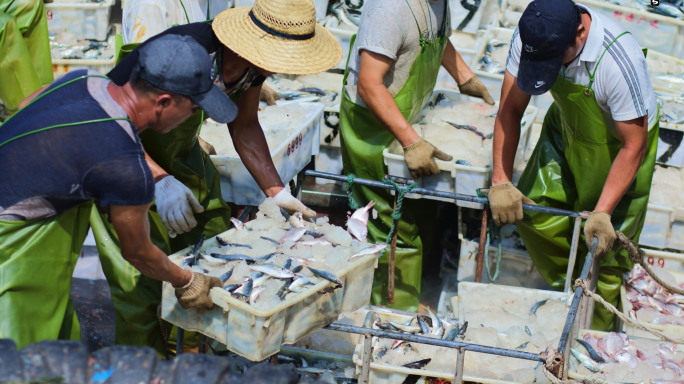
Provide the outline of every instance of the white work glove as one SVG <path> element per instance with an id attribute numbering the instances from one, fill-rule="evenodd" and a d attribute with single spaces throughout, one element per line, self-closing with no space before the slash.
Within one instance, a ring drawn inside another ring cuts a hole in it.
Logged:
<path id="1" fill-rule="evenodd" d="M 201 213 L 204 209 L 195 197 L 192 191 L 172 176 L 168 176 L 156 183 L 155 190 L 157 213 L 158 213 L 171 238 L 175 238 L 177 234 L 188 232 L 197 225 L 197 223 L 192 212 Z"/>
<path id="2" fill-rule="evenodd" d="M 316 212 L 307 207 L 297 199 L 293 197 L 287 188 L 284 188 L 273 198 L 276 205 L 281 208 L 288 212 L 289 214 L 293 214 L 297 212 L 301 212 L 306 219 L 310 220 L 316 217 Z"/>

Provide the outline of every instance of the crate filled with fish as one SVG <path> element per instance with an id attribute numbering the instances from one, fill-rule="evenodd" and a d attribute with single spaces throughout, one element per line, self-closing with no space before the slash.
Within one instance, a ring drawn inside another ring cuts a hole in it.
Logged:
<path id="1" fill-rule="evenodd" d="M 255 362 L 277 353 L 282 344 L 292 344 L 308 334 L 336 320 L 342 311 L 353 311 L 369 303 L 374 273 L 378 258 L 385 252 L 386 244 L 370 244 L 366 242 L 368 217 L 372 204 L 355 211 L 348 221 L 347 229 L 329 224 L 326 219 L 318 219 L 315 223 L 302 220 L 301 214 L 289 215 L 280 210 L 270 198 L 260 205 L 256 219 L 243 224 L 233 218 L 235 228 L 169 256 L 171 261 L 184 268 L 221 279 L 224 287 L 211 289 L 211 298 L 215 305 L 213 310 L 182 309 L 178 303 L 172 285 L 164 283 L 162 313 L 164 319 L 184 329 L 198 331 L 225 344 L 226 348 Z"/>
<path id="2" fill-rule="evenodd" d="M 647 66 L 648 74 L 654 89 L 657 91 L 666 92 L 679 95 L 684 94 L 684 59 L 664 54 L 654 50 L 649 50 L 647 56 Z"/>
<path id="3" fill-rule="evenodd" d="M 495 118 L 499 105 L 490 106 L 478 99 L 455 93 L 443 91 L 435 91 L 426 107 L 419 113 L 412 125 L 418 135 L 444 152 L 454 157 L 452 161 L 435 160 L 441 171 L 439 175 L 433 175 L 421 178 L 417 181 L 420 187 L 434 190 L 475 195 L 477 188 L 488 188 L 491 182 L 492 140 Z M 384 162 L 388 167 L 389 175 L 412 178 L 406 165 L 401 145 L 396 141 L 383 151 Z M 518 151 L 522 153 L 529 139 L 530 129 L 538 109 L 530 105 L 526 111 L 521 126 L 521 133 Z M 424 198 L 451 201 L 446 199 L 408 193 L 407 198 Z M 457 205 L 480 209 L 481 204 L 457 201 Z"/>
<path id="4" fill-rule="evenodd" d="M 487 88 L 489 92 L 494 99 L 500 99 L 501 88 L 506 68 L 506 63 L 511 41 L 514 31 L 513 29 L 489 27 L 478 45 L 476 54 L 471 67 L 473 71 Z"/>
<path id="5" fill-rule="evenodd" d="M 283 182 L 287 182 L 291 180 L 311 161 L 311 157 L 318 146 L 320 131 L 320 121 L 325 106 L 321 103 L 311 102 L 299 102 L 286 105 L 266 107 L 258 112 L 258 118 L 266 138 L 274 165 Z M 200 137 L 213 146 L 217 154 L 209 156 L 220 173 L 221 190 L 223 199 L 241 205 L 260 205 L 266 197 L 241 160 L 233 144 L 227 125 L 208 120 L 201 126 Z"/>
<path id="6" fill-rule="evenodd" d="M 588 330 L 580 330 L 578 339 L 572 340 L 568 374 L 570 378 L 584 382 L 613 383 L 681 383 L 684 378 L 682 370 L 684 366 L 684 347 L 668 342 L 639 337 L 629 336 L 623 333 L 610 333 Z"/>
<path id="7" fill-rule="evenodd" d="M 633 269 L 623 277 L 623 284 L 621 288 L 622 312 L 631 318 L 635 318 L 650 327 L 670 335 L 678 337 L 684 336 L 684 296 L 670 292 L 659 284 L 638 264 Z M 684 274 L 659 268 L 652 268 L 658 277 L 675 287 L 684 288 Z M 629 324 L 625 323 L 623 329 L 627 334 L 644 337 L 649 337 L 652 335 L 638 329 Z"/>

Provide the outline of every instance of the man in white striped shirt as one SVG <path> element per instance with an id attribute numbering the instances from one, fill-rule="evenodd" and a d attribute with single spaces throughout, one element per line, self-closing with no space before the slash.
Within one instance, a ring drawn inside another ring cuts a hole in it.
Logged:
<path id="1" fill-rule="evenodd" d="M 644 221 L 656 155 L 658 132 L 658 108 L 653 89 L 647 74 L 645 55 L 634 37 L 617 24 L 586 7 L 567 0 L 546 0 L 530 2 L 511 41 L 494 133 L 492 186 L 489 196 L 493 219 L 497 225 L 515 222 L 533 261 L 547 281 L 555 287 L 563 287 L 566 278 L 573 222 L 572 218 L 522 211 L 522 203 L 535 204 L 577 211 L 592 211 L 585 225 L 578 253 L 581 264 L 593 239 L 597 238 L 596 257 L 602 259 L 597 292 L 608 301 L 617 305 L 622 275 L 631 265 L 627 254 L 620 246 L 613 247 L 617 229 L 634 241 L 638 240 Z M 532 95 L 539 95 L 551 91 L 554 101 L 546 116 L 539 141 L 516 188 L 511 182 L 513 163 L 520 134 L 520 121 Z M 597 306 L 592 328 L 607 330 L 616 326 L 613 315 Z"/>

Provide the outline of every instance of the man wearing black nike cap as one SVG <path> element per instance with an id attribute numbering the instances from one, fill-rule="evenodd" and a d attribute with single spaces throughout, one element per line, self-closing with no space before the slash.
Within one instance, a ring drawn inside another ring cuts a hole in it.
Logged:
<path id="1" fill-rule="evenodd" d="M 612 248 L 618 230 L 637 242 L 644 223 L 656 155 L 658 132 L 658 109 L 653 88 L 647 75 L 645 55 L 632 35 L 611 20 L 582 5 L 566 0 L 543 0 L 530 3 L 521 18 L 512 40 L 502 90 L 499 112 L 496 118 L 493 147 L 493 178 L 489 198 L 495 224 L 516 223 L 524 243 L 535 245 L 527 248 L 535 264 L 548 282 L 556 287 L 564 287 L 574 219 L 532 212 L 523 215 L 522 203 L 535 204 L 577 211 L 590 211 L 578 252 L 581 260 L 595 236 L 598 240 L 597 256 L 602 258 L 597 292 L 605 299 L 617 306 L 622 274 L 630 267 L 628 255 L 621 247 Z M 513 165 L 520 134 L 520 121 L 532 95 L 540 95 L 549 91 L 555 100 L 545 117 L 540 138 L 516 188 L 511 182 Z M 597 307 L 592 328 L 607 330 L 615 326 L 614 315 Z"/>

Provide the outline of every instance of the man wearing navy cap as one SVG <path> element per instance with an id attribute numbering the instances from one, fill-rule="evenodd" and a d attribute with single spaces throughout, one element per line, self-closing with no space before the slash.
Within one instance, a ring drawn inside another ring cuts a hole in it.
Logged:
<path id="1" fill-rule="evenodd" d="M 495 224 L 518 223 L 518 229 L 525 244 L 535 264 L 547 281 L 555 287 L 563 287 L 566 275 L 573 223 L 571 218 L 531 212 L 523 215 L 522 204 L 528 203 L 591 213 L 584 226 L 584 242 L 580 242 L 579 266 L 594 236 L 598 238 L 597 257 L 602 257 L 597 291 L 606 300 L 617 306 L 622 274 L 631 266 L 627 253 L 621 248 L 612 249 L 617 229 L 634 241 L 638 240 L 644 222 L 656 156 L 658 132 L 658 108 L 653 89 L 647 74 L 645 55 L 633 36 L 617 24 L 586 7 L 567 0 L 543 0 L 530 3 L 521 18 L 512 40 L 502 87 L 500 106 L 495 125 L 493 148 L 493 178 L 489 198 Z M 540 95 L 549 91 L 555 100 L 545 118 L 540 138 L 516 188 L 511 182 L 513 163 L 520 135 L 520 121 L 532 95 Z M 606 330 L 616 327 L 614 315 L 597 306 L 592 328 Z"/>
<path id="2" fill-rule="evenodd" d="M 32 101 L 4 123 L 0 132 L 0 210 L 0 338 L 12 338 L 20 348 L 32 342 L 49 339 L 80 339 L 80 331 L 69 295 L 73 270 L 87 232 L 93 200 L 106 210 L 119 238 L 123 257 L 149 278 L 170 282 L 175 288 L 179 303 L 185 308 L 212 308 L 209 289 L 222 284 L 220 280 L 179 268 L 168 259 L 167 255 L 151 242 L 147 211 L 154 198 L 155 185 L 137 134 L 148 128 L 160 133 L 169 132 L 200 108 L 217 121 L 229 124 L 237 114 L 237 108 L 228 97 L 214 85 L 211 77 L 212 63 L 203 47 L 190 37 L 165 36 L 141 49 L 135 70 L 126 85 L 118 86 L 97 72 L 84 70 L 70 72 L 30 97 Z"/>

